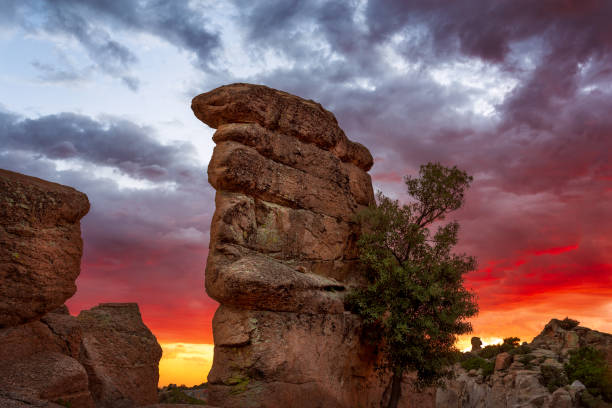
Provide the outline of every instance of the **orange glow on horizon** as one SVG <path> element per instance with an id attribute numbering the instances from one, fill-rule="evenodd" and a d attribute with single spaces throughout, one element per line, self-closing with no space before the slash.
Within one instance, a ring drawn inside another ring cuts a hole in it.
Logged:
<path id="1" fill-rule="evenodd" d="M 179 385 L 194 386 L 207 381 L 207 377 L 212 364 L 214 346 L 210 344 L 176 343 L 160 343 L 163 350 L 163 355 L 159 365 L 159 379 L 158 386 L 162 387 L 171 383 Z"/>

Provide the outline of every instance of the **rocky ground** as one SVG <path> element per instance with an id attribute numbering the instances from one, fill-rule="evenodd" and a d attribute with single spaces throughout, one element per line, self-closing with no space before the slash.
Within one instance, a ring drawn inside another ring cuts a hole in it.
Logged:
<path id="1" fill-rule="evenodd" d="M 568 362 L 581 349 L 592 348 L 601 352 L 603 365 L 607 359 L 608 368 L 612 363 L 612 335 L 577 326 L 578 322 L 569 319 L 561 320 L 553 319 L 531 343 L 519 346 L 510 339 L 502 346 L 487 347 L 480 350 L 477 338 L 473 340 L 473 351 L 465 355 L 462 363 L 457 363 L 454 369 L 455 378 L 447 382 L 446 388 L 439 388 L 436 393 L 436 407 L 443 408 L 512 408 L 516 407 L 537 408 L 610 407 L 603 399 L 600 391 L 588 388 L 579 380 L 572 377 L 574 372 L 568 372 Z M 581 379 L 589 385 L 588 376 Z"/>

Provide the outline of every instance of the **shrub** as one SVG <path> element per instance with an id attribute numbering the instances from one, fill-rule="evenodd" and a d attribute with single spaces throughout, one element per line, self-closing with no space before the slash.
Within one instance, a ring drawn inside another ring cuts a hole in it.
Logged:
<path id="1" fill-rule="evenodd" d="M 511 354 L 520 355 L 526 355 L 530 353 L 532 351 L 530 346 L 526 343 L 524 343 L 522 344 L 516 348 L 510 351 Z"/>
<path id="2" fill-rule="evenodd" d="M 560 327 L 566 330 L 571 330 L 578 326 L 579 322 L 579 321 L 567 317 L 559 322 L 560 326 Z"/>
<path id="3" fill-rule="evenodd" d="M 188 395 L 175 385 L 174 387 L 169 387 L 168 391 L 164 392 L 160 395 L 159 401 L 160 403 L 175 404 L 182 404 L 203 405 L 207 404 L 203 401 L 195 398 Z"/>
<path id="4" fill-rule="evenodd" d="M 504 352 L 508 352 L 519 347 L 520 338 L 516 337 L 510 337 L 504 339 L 502 344 L 501 347 L 501 351 Z"/>
<path id="5" fill-rule="evenodd" d="M 557 389 L 569 383 L 563 369 L 548 365 L 540 366 L 541 374 L 539 379 L 541 384 L 547 387 L 551 393 Z"/>
<path id="6" fill-rule="evenodd" d="M 494 366 L 495 366 L 494 362 L 486 361 L 484 362 L 486 363 L 481 366 L 482 370 L 482 374 L 484 378 L 488 377 L 493 374 L 494 370 Z"/>
<path id="7" fill-rule="evenodd" d="M 469 371 L 473 369 L 475 370 L 482 369 L 483 377 L 488 377 L 493 373 L 494 369 L 494 362 L 488 361 L 480 357 L 472 357 L 460 363 L 464 369 Z"/>
<path id="8" fill-rule="evenodd" d="M 534 367 L 533 366 L 532 361 L 537 357 L 531 354 L 525 354 L 527 355 L 523 355 L 519 360 L 523 365 L 524 363 L 525 368 L 529 369 Z"/>
<path id="9" fill-rule="evenodd" d="M 605 359 L 604 353 L 592 347 L 588 346 L 577 349 L 571 352 L 569 362 L 564 366 L 570 383 L 577 379 L 585 385 L 590 394 L 596 396 L 600 396 L 607 401 L 612 402 L 612 375 Z"/>

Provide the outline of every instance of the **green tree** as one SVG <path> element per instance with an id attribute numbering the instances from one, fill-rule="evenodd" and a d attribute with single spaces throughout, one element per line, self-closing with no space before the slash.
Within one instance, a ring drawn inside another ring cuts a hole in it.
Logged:
<path id="1" fill-rule="evenodd" d="M 474 294 L 463 287 L 463 274 L 476 268 L 476 262 L 474 257 L 451 252 L 457 241 L 459 226 L 454 220 L 438 227 L 435 233 L 430 232 L 433 225 L 444 219 L 448 213 L 462 207 L 465 192 L 473 178 L 455 167 L 448 168 L 436 163 L 429 163 L 420 167 L 419 177 L 405 177 L 408 194 L 414 199 L 404 206 L 378 192 L 376 204 L 361 212 L 357 217 L 362 226 L 362 234 L 358 242 L 361 260 L 368 268 L 369 286 L 351 292 L 347 298 L 347 306 L 362 317 L 370 337 L 382 352 L 382 363 L 378 368 L 392 372 L 389 408 L 395 408 L 401 395 L 401 380 L 405 371 L 416 371 L 418 387 L 437 384 L 448 371 L 448 365 L 454 361 L 457 351 L 454 345 L 457 335 L 471 332 L 472 326 L 466 319 L 477 314 L 478 310 Z"/>

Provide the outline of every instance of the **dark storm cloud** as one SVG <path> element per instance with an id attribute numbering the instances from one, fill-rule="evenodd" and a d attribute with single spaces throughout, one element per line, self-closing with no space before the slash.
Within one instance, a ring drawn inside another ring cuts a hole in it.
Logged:
<path id="1" fill-rule="evenodd" d="M 312 2 L 295 4 L 273 1 L 242 4 L 242 24 L 247 28 L 250 47 L 257 52 L 273 49 L 295 62 L 289 69 L 284 67 L 248 79 L 315 99 L 333 111 L 349 136 L 369 146 L 377 160 L 372 171 L 374 181 L 405 198 L 401 177 L 429 160 L 458 165 L 477 177 L 464 210 L 457 215 L 463 226 L 461 249 L 479 256 L 482 268 L 469 276 L 468 283 L 479 290 L 484 308 L 503 308 L 509 304 L 561 290 L 587 291 L 593 287 L 612 288 L 608 277 L 612 268 L 609 213 L 612 173 L 610 163 L 612 148 L 612 90 L 609 85 L 612 75 L 612 3 L 604 1 L 564 2 L 548 0 L 539 2 L 508 0 L 493 2 L 470 1 L 454 2 L 430 0 L 399 1 L 369 1 L 362 11 L 356 2 Z M 493 116 L 484 117 L 469 111 L 476 90 L 458 84 L 452 76 L 445 85 L 433 80 L 431 69 L 456 63 L 483 67 L 482 82 L 491 79 L 485 75 L 504 76 L 516 84 L 496 107 Z M 384 47 L 388 47 L 417 68 L 396 74 L 385 61 Z M 577 245 L 575 251 L 534 257 L 549 248 Z M 319 42 L 302 41 L 311 32 L 322 38 L 329 49 L 322 52 Z M 366 79 L 374 90 L 354 85 L 356 81 Z M 322 53 L 338 58 L 317 58 Z"/>
<path id="2" fill-rule="evenodd" d="M 478 291 L 484 309 L 496 310 L 557 291 L 589 292 L 596 287 L 611 295 L 612 247 L 610 232 L 612 113 L 612 2 L 601 0 L 569 1 L 546 0 L 454 1 L 431 0 L 399 1 L 235 1 L 237 16 L 224 16 L 241 37 L 231 37 L 255 64 L 274 54 L 281 62 L 270 68 L 243 76 L 233 75 L 214 58 L 222 43 L 206 22 L 216 18 L 194 2 L 147 2 L 59 0 L 35 3 L 43 24 L 27 18 L 18 2 L 7 2 L 4 24 L 14 20 L 33 30 L 48 30 L 73 36 L 84 46 L 99 69 L 115 75 L 134 89 L 139 85 L 131 73 L 138 62 L 132 49 L 119 41 L 113 29 L 152 34 L 196 55 L 196 63 L 216 85 L 239 81 L 260 83 L 316 100 L 335 113 L 347 136 L 368 146 L 377 160 L 372 172 L 374 182 L 388 193 L 405 199 L 402 177 L 429 160 L 458 166 L 476 176 L 464 209 L 457 216 L 462 226 L 460 249 L 479 257 L 481 267 L 467 278 Z M 184 311 L 189 308 L 181 293 L 197 296 L 193 282 L 201 282 L 205 245 L 196 245 L 198 234 L 206 236 L 215 201 L 201 169 L 190 158 L 190 146 L 165 146 L 151 139 L 147 128 L 113 118 L 97 120 L 74 114 L 53 115 L 31 120 L 0 113 L 1 165 L 72 185 L 90 194 L 94 206 L 84 222 L 88 282 L 82 299 L 97 299 L 123 286 L 128 300 L 131 288 L 144 288 L 147 274 L 160 276 L 167 287 L 135 294 L 153 311 L 150 298 L 161 298 L 159 304 L 169 308 L 179 298 Z M 56 171 L 52 159 L 77 158 L 93 164 L 110 166 L 137 179 L 177 182 L 178 189 L 129 190 L 85 172 Z M 486 117 L 472 110 L 474 102 L 502 80 L 514 88 L 494 103 L 492 115 Z M 464 84 L 461 72 L 452 70 L 461 63 L 474 71 L 476 87 Z M 61 76 L 65 70 L 40 64 L 40 76 Z M 446 82 L 440 82 L 433 70 L 447 68 Z M 410 65 L 409 69 L 396 71 L 392 62 Z M 550 248 L 577 247 L 557 254 Z M 589 308 L 610 300 L 602 295 Z M 210 89 L 201 83 L 193 94 Z"/>
<path id="3" fill-rule="evenodd" d="M 180 183 L 200 183 L 202 169 L 195 156 L 194 146 L 185 142 L 177 142 L 167 145 L 162 144 L 152 136 L 153 130 L 119 118 L 107 117 L 101 120 L 96 120 L 87 116 L 70 113 L 44 116 L 36 119 L 28 119 L 6 112 L 0 112 L 0 140 L 2 144 L 1 150 L 16 150 L 28 152 L 49 159 L 78 159 L 88 164 L 112 167 L 136 179 L 143 179 L 156 182 L 165 181 Z"/>

